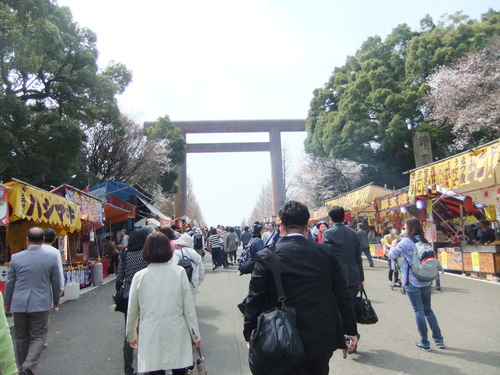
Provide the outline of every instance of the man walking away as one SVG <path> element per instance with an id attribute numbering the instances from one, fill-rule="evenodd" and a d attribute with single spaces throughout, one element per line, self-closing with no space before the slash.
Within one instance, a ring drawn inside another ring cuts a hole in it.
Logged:
<path id="1" fill-rule="evenodd" d="M 369 267 L 374 267 L 374 265 L 372 257 L 370 251 L 370 249 L 367 232 L 363 229 L 363 224 L 359 222 L 358 227 L 359 228 L 357 232 L 359 237 L 360 243 L 360 248 L 362 252 L 363 253 L 364 253 L 369 263 Z"/>
<path id="2" fill-rule="evenodd" d="M 285 372 L 279 372 L 280 375 L 327 375 L 329 371 L 329 361 L 334 351 L 339 348 L 346 348 L 346 340 L 344 335 L 350 336 L 351 344 L 347 350 L 350 354 L 354 349 L 357 341 L 357 329 L 353 303 L 339 262 L 328 246 L 307 240 L 308 222 L 310 215 L 307 207 L 299 202 L 290 201 L 278 212 L 281 220 L 280 231 L 282 236 L 275 245 L 276 255 L 279 260 L 282 282 L 286 299 L 286 305 L 296 309 L 296 325 L 305 350 L 306 359 L 292 369 Z M 256 326 L 258 317 L 261 312 L 280 305 L 275 285 L 270 258 L 271 249 L 265 248 L 256 254 L 256 261 L 249 287 L 247 301 L 243 334 L 247 343 Z"/>
<path id="3" fill-rule="evenodd" d="M 44 237 L 44 243 L 42 244 L 42 248 L 51 252 L 56 255 L 58 262 L 59 269 L 60 273 L 60 281 L 61 294 L 64 290 L 65 281 L 64 276 L 61 254 L 59 250 L 52 246 L 56 239 L 56 233 L 52 228 L 48 228 L 43 231 Z"/>
<path id="4" fill-rule="evenodd" d="M 323 243 L 331 245 L 333 252 L 340 264 L 345 278 L 347 282 L 351 298 L 354 302 L 359 289 L 364 281 L 364 274 L 363 270 L 359 237 L 354 230 L 344 224 L 344 208 L 339 206 L 333 206 L 329 212 L 329 215 L 332 227 L 323 233 Z"/>
<path id="5" fill-rule="evenodd" d="M 118 267 L 119 255 L 120 254 L 118 249 L 114 241 L 112 241 L 110 236 L 106 236 L 105 239 L 105 249 L 104 253 L 110 258 L 110 260 L 108 268 L 108 274 L 113 274 L 117 271 Z"/>
<path id="6" fill-rule="evenodd" d="M 12 256 L 7 275 L 5 290 L 5 308 L 7 312 L 12 311 L 14 318 L 14 325 L 16 340 L 17 357 L 20 368 L 19 375 L 33 375 L 44 344 L 48 328 L 49 309 L 59 307 L 60 293 L 60 273 L 56 254 L 42 248 L 44 238 L 42 228 L 34 227 L 28 230 L 28 249 Z"/>
<path id="7" fill-rule="evenodd" d="M 241 235 L 240 238 L 242 245 L 243 248 L 245 248 L 250 241 L 252 237 L 252 235 L 249 231 L 249 227 L 247 226 L 245 226 Z"/>

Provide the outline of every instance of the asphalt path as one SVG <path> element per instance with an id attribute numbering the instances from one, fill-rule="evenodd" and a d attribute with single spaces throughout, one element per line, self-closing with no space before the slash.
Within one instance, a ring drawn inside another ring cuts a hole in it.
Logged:
<path id="1" fill-rule="evenodd" d="M 446 274 L 442 277 L 442 291 L 433 290 L 432 304 L 448 348 L 442 350 L 431 344 L 431 351 L 427 353 L 414 347 L 414 343 L 419 340 L 412 309 L 407 297 L 401 294 L 398 287 L 393 290 L 388 287 L 387 273 L 388 267 L 386 261 L 375 261 L 375 268 L 365 267 L 365 288 L 380 321 L 376 324 L 358 327 L 361 337 L 357 353 L 343 360 L 341 351 L 334 352 L 330 364 L 331 374 L 464 374 L 500 374 L 500 282 L 484 281 L 456 275 Z M 64 302 L 60 307 L 60 312 L 51 314 L 48 339 L 49 346 L 42 354 L 39 366 L 39 375 L 75 375 L 79 374 L 102 375 L 123 375 L 122 349 L 124 330 L 124 315 L 114 311 L 111 297 L 114 292 L 114 281 L 111 276 L 103 286 L 83 289 L 79 300 Z M 200 287 L 196 306 L 202 340 L 202 351 L 209 375 L 250 375 L 247 357 L 247 350 L 242 333 L 243 318 L 236 305 L 245 297 L 250 277 L 237 275 L 235 266 L 213 272 L 209 253 L 205 260 L 207 272 L 206 279 Z"/>

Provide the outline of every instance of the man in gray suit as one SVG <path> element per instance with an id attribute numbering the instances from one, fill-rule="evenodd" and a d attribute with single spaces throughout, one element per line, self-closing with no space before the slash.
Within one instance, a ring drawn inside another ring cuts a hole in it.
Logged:
<path id="1" fill-rule="evenodd" d="M 22 252 L 12 255 L 8 271 L 5 289 L 5 310 L 13 313 L 15 329 L 17 357 L 20 368 L 19 375 L 33 375 L 45 341 L 48 325 L 49 309 L 59 307 L 60 293 L 60 273 L 56 255 L 42 248 L 44 239 L 43 230 L 37 226 L 28 230 L 28 248 Z"/>
<path id="2" fill-rule="evenodd" d="M 363 229 L 363 225 L 364 224 L 360 223 L 358 225 L 358 229 L 357 233 L 359 237 L 360 241 L 360 246 L 361 250 L 365 255 L 369 263 L 369 267 L 374 267 L 374 263 L 371 255 L 367 232 Z"/>

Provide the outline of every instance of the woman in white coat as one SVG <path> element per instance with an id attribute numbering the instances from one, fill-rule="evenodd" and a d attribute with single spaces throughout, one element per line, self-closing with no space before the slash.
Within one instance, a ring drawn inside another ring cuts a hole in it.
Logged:
<path id="1" fill-rule="evenodd" d="M 126 329 L 126 337 L 132 348 L 138 348 L 138 372 L 147 372 L 151 375 L 160 375 L 171 369 L 174 375 L 185 374 L 186 367 L 193 365 L 193 355 L 192 344 L 199 348 L 200 338 L 196 314 L 190 286 L 185 270 L 170 261 L 173 253 L 168 239 L 164 234 L 156 232 L 149 235 L 142 251 L 143 260 L 150 262 L 148 267 L 136 273 L 133 279 L 130 291 Z M 139 322 L 139 334 L 136 333 Z"/>
<path id="2" fill-rule="evenodd" d="M 205 270 L 202 258 L 201 257 L 198 252 L 193 249 L 193 245 L 194 246 L 192 237 L 188 234 L 182 234 L 179 239 L 173 241 L 179 247 L 173 252 L 172 262 L 175 266 L 179 261 L 184 256 L 190 259 L 193 269 L 192 279 L 190 284 L 193 297 L 193 301 L 196 302 L 196 297 L 199 285 L 203 282 L 205 275 Z"/>

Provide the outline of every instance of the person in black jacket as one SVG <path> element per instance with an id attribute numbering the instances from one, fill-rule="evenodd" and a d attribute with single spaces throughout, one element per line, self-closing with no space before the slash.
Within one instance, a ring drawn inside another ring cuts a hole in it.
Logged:
<path id="1" fill-rule="evenodd" d="M 308 229 L 309 212 L 306 206 L 296 201 L 288 201 L 280 211 L 279 215 L 281 220 L 280 229 L 282 236 L 276 244 L 276 254 L 280 262 L 281 274 L 287 305 L 296 309 L 296 323 L 306 354 L 306 359 L 291 371 L 273 372 L 273 375 L 325 375 L 329 373 L 329 361 L 334 351 L 339 348 L 346 348 L 345 334 L 352 340 L 347 353 L 354 351 L 357 340 L 357 328 L 353 301 L 349 293 L 347 283 L 341 270 L 341 266 L 329 246 L 308 241 L 306 237 Z M 270 248 L 265 248 L 256 254 L 256 262 L 250 283 L 245 314 L 243 334 L 247 343 L 256 325 L 259 314 L 279 305 L 277 293 L 270 262 Z"/>

